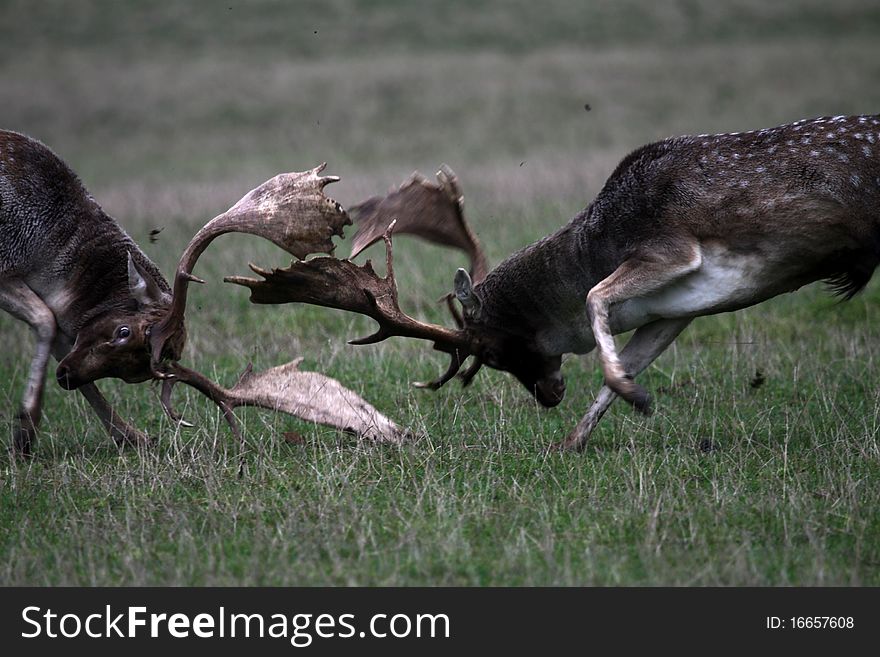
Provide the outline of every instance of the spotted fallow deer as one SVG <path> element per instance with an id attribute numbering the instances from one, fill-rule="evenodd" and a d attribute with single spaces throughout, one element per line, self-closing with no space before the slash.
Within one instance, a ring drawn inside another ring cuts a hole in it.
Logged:
<path id="1" fill-rule="evenodd" d="M 204 226 L 191 241 L 180 260 L 173 288 L 119 224 L 102 210 L 68 166 L 40 142 L 15 132 L 0 131 L 0 307 L 31 326 L 38 340 L 13 437 L 13 452 L 29 455 L 40 417 L 46 369 L 50 354 L 59 360 L 56 377 L 63 388 L 80 390 L 117 443 L 146 443 L 146 436 L 117 416 L 93 382 L 109 376 L 131 383 L 162 380 L 161 405 L 174 420 L 180 419 L 170 406 L 171 386 L 180 381 L 196 388 L 219 406 L 235 435 L 241 438 L 232 410 L 236 406 L 262 406 L 378 440 L 400 441 L 405 432 L 351 391 L 322 374 L 298 371 L 298 360 L 259 374 L 247 371 L 230 391 L 178 363 L 185 341 L 184 315 L 188 282 L 201 281 L 191 274 L 197 259 L 214 238 L 230 231 L 260 235 L 300 258 L 314 252 L 333 252 L 332 236 L 351 222 L 343 208 L 323 194 L 323 187 L 338 178 L 318 176 L 323 166 L 303 173 L 280 174 L 247 194 L 233 207 Z"/>
<path id="2" fill-rule="evenodd" d="M 462 376 L 467 383 L 482 364 L 513 373 L 545 407 L 559 404 L 566 390 L 560 368 L 563 353 L 585 354 L 597 347 L 606 384 L 588 411 L 560 447 L 581 449 L 613 399 L 619 395 L 644 414 L 650 412 L 650 395 L 633 379 L 666 349 L 694 317 L 742 309 L 819 280 L 827 280 L 833 291 L 848 299 L 865 287 L 880 259 L 880 115 L 825 117 L 751 132 L 677 137 L 640 147 L 621 161 L 593 202 L 557 232 L 517 252 L 476 282 L 461 268 L 455 276 L 454 291 L 464 310 L 456 330 L 417 321 L 400 312 L 392 267 L 391 231 L 400 230 L 454 245 L 465 232 L 461 193 L 452 172 L 441 170 L 439 187 L 417 177 L 384 199 L 371 199 L 358 208 L 362 221 L 355 252 L 384 236 L 389 274 L 382 280 L 368 263 L 363 267 L 331 258 L 320 258 L 272 272 L 254 268 L 265 279 L 227 278 L 252 289 L 251 300 L 258 303 L 307 302 L 371 315 L 381 325 L 377 333 L 356 343 L 374 342 L 396 335 L 432 340 L 436 349 L 450 353 L 453 361 L 445 374 L 428 386 L 436 389 L 454 376 L 469 355 L 475 362 Z M 619 354 L 612 335 L 636 329 Z M 458 237 L 435 236 L 441 224 Z M 396 217 L 399 226 L 385 230 Z"/>

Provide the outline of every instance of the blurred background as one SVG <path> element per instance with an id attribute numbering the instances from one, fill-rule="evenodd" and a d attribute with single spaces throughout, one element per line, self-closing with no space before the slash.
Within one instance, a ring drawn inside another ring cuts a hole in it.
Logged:
<path id="1" fill-rule="evenodd" d="M 29 133 L 53 147 L 82 177 L 97 199 L 122 221 L 171 217 L 195 223 L 235 201 L 246 190 L 280 170 L 303 169 L 325 160 L 344 180 L 333 191 L 345 203 L 385 189 L 418 167 L 430 174 L 443 161 L 461 175 L 476 224 L 484 220 L 483 206 L 570 193 L 572 212 L 586 204 L 619 159 L 643 143 L 678 134 L 738 131 L 775 125 L 809 116 L 880 112 L 880 4 L 871 0 L 728 0 L 642 0 L 430 2 L 331 0 L 287 2 L 282 0 L 151 2 L 3 0 L 0 5 L 0 117 L 3 127 Z M 565 212 L 547 220 L 555 226 L 569 217 Z"/>

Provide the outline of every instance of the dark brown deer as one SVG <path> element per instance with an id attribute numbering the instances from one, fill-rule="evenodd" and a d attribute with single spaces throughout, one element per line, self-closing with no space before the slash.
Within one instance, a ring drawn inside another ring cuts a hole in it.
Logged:
<path id="1" fill-rule="evenodd" d="M 63 388 L 80 390 L 117 443 L 146 443 L 146 436 L 117 416 L 93 382 L 104 377 L 120 378 L 129 383 L 163 380 L 162 406 L 173 419 L 180 419 L 170 406 L 171 387 L 178 381 L 191 385 L 218 404 L 234 433 L 241 438 L 231 408 L 250 404 L 278 410 L 375 439 L 401 440 L 404 432 L 359 397 L 322 374 L 298 371 L 295 363 L 258 374 L 248 371 L 230 391 L 178 363 L 185 343 L 184 315 L 188 282 L 201 280 L 191 274 L 197 259 L 215 237 L 231 231 L 263 236 L 299 258 L 316 251 L 332 253 L 332 239 L 350 220 L 340 206 L 323 194 L 323 187 L 339 178 L 318 176 L 324 165 L 309 172 L 282 174 L 261 185 L 200 230 L 183 253 L 172 289 L 152 262 L 116 222 L 101 209 L 68 166 L 42 144 L 16 132 L 0 131 L 0 307 L 29 324 L 37 336 L 37 346 L 13 436 L 13 451 L 29 455 L 40 417 L 46 369 L 50 354 L 60 361 L 56 375 Z"/>
<path id="2" fill-rule="evenodd" d="M 880 260 L 880 115 L 812 119 L 754 132 L 675 137 L 639 148 L 621 161 L 593 202 L 557 232 L 510 256 L 476 285 L 462 268 L 455 275 L 454 288 L 465 314 L 456 330 L 418 322 L 400 312 L 392 269 L 390 227 L 385 233 L 388 273 L 384 280 L 375 275 L 369 263 L 363 267 L 330 258 L 315 259 L 280 270 L 255 270 L 266 280 L 226 279 L 250 287 L 254 303 L 306 302 L 364 313 L 379 321 L 379 332 L 357 343 L 375 342 L 396 335 L 427 339 L 452 356 L 451 368 L 430 387 L 438 387 L 453 377 L 469 355 L 476 363 L 463 375 L 467 382 L 482 364 L 513 373 L 545 407 L 559 404 L 566 390 L 560 368 L 563 353 L 585 354 L 597 346 L 606 386 L 561 447 L 581 449 L 608 406 L 618 394 L 644 414 L 650 411 L 650 395 L 633 379 L 661 354 L 695 317 L 741 309 L 823 279 L 837 293 L 848 299 L 864 288 Z M 424 181 L 416 180 L 388 196 L 396 214 L 382 211 L 382 200 L 373 199 L 361 206 L 366 224 L 358 248 L 374 240 L 397 214 L 409 232 L 421 222 L 434 226 L 438 216 L 463 218 L 459 193 L 449 193 L 449 173 L 431 193 L 437 205 L 407 202 L 406 197 Z M 619 355 L 612 336 L 632 329 L 636 331 Z"/>

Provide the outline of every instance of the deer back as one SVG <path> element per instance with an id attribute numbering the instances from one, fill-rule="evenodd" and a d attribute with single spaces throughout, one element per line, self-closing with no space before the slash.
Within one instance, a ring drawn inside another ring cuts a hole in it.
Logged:
<path id="1" fill-rule="evenodd" d="M 593 202 L 556 233 L 511 255 L 477 285 L 483 323 L 511 327 L 527 334 L 550 321 L 570 322 L 572 312 L 582 312 L 587 291 L 633 256 L 647 260 L 684 238 L 707 244 L 719 244 L 729 251 L 756 254 L 773 270 L 774 282 L 764 293 L 765 298 L 823 278 L 849 298 L 866 284 L 880 257 L 880 118 L 873 115 L 806 120 L 774 128 L 741 133 L 676 137 L 639 148 L 621 161 Z"/>
<path id="2" fill-rule="evenodd" d="M 130 311 L 137 307 L 129 286 L 128 255 L 152 288 L 160 294 L 170 295 L 170 288 L 158 269 L 114 219 L 105 213 L 87 191 L 72 170 L 46 146 L 28 137 L 12 132 L 0 131 L 0 218 L 3 228 L 0 232 L 0 276 L 22 278 L 54 311 L 60 329 L 71 338 L 86 324 L 107 313 L 119 310 Z"/>

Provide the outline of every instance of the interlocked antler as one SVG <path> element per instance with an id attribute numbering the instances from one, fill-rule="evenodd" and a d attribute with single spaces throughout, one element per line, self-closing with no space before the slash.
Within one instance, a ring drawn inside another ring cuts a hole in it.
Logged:
<path id="1" fill-rule="evenodd" d="M 154 326 L 151 335 L 151 352 L 154 377 L 164 380 L 161 398 L 163 407 L 170 417 L 179 421 L 180 417 L 171 407 L 170 399 L 173 383 L 182 382 L 195 388 L 219 406 L 234 435 L 241 441 L 241 434 L 232 411 L 236 406 L 259 406 L 337 428 L 369 439 L 401 442 L 405 432 L 361 398 L 331 378 L 316 373 L 298 371 L 299 360 L 256 374 L 248 370 L 233 389 L 225 389 L 202 375 L 177 363 L 185 340 L 184 318 L 189 281 L 203 282 L 192 274 L 196 261 L 215 238 L 229 232 L 249 233 L 268 239 L 297 258 L 318 252 L 331 254 L 334 249 L 332 235 L 342 236 L 342 228 L 351 223 L 344 208 L 322 193 L 327 184 L 338 181 L 339 177 L 318 175 L 327 165 L 323 164 L 308 172 L 280 174 L 251 191 L 226 212 L 214 218 L 195 235 L 180 258 L 174 283 L 172 304 L 165 318 Z"/>
<path id="2" fill-rule="evenodd" d="M 401 311 L 398 304 L 398 294 L 393 268 L 393 254 L 391 236 L 394 225 L 393 221 L 383 236 L 386 246 L 386 278 L 381 278 L 375 272 L 370 261 L 361 267 L 347 260 L 324 257 L 292 263 L 289 268 L 265 270 L 250 263 L 250 268 L 265 280 L 237 276 L 225 277 L 225 281 L 248 287 L 251 291 L 251 302 L 267 304 L 302 302 L 359 313 L 373 318 L 380 326 L 373 335 L 349 342 L 360 345 L 379 342 L 391 336 L 419 338 L 433 341 L 435 349 L 450 354 L 451 362 L 446 372 L 436 380 L 418 386 L 436 389 L 446 383 L 457 373 L 464 361 L 472 352 L 470 338 L 465 330 L 448 328 L 418 321 Z"/>
<path id="3" fill-rule="evenodd" d="M 335 176 L 318 176 L 327 164 L 323 164 L 307 172 L 279 174 L 251 191 L 226 212 L 216 217 L 198 231 L 185 250 L 179 262 L 173 286 L 173 301 L 168 315 L 152 329 L 151 348 L 153 369 L 158 378 L 164 377 L 160 363 L 179 360 L 185 337 L 184 318 L 189 281 L 205 282 L 191 274 L 197 259 L 215 238 L 225 233 L 234 232 L 253 234 L 269 240 L 301 260 L 311 253 L 333 253 L 332 235 L 342 236 L 343 226 L 352 224 L 345 211 L 337 202 L 323 195 L 323 187 L 340 179 Z"/>
<path id="4" fill-rule="evenodd" d="M 373 197 L 351 208 L 350 212 L 359 226 L 352 242 L 351 259 L 382 238 L 390 222 L 396 220 L 394 232 L 412 234 L 440 245 L 462 249 L 469 255 L 471 262 L 471 276 L 475 284 L 481 282 L 488 272 L 486 257 L 476 236 L 465 220 L 463 208 L 463 197 L 456 174 L 445 164 L 437 173 L 438 185 L 430 182 L 418 172 L 413 173 L 410 179 L 384 197 Z"/>

